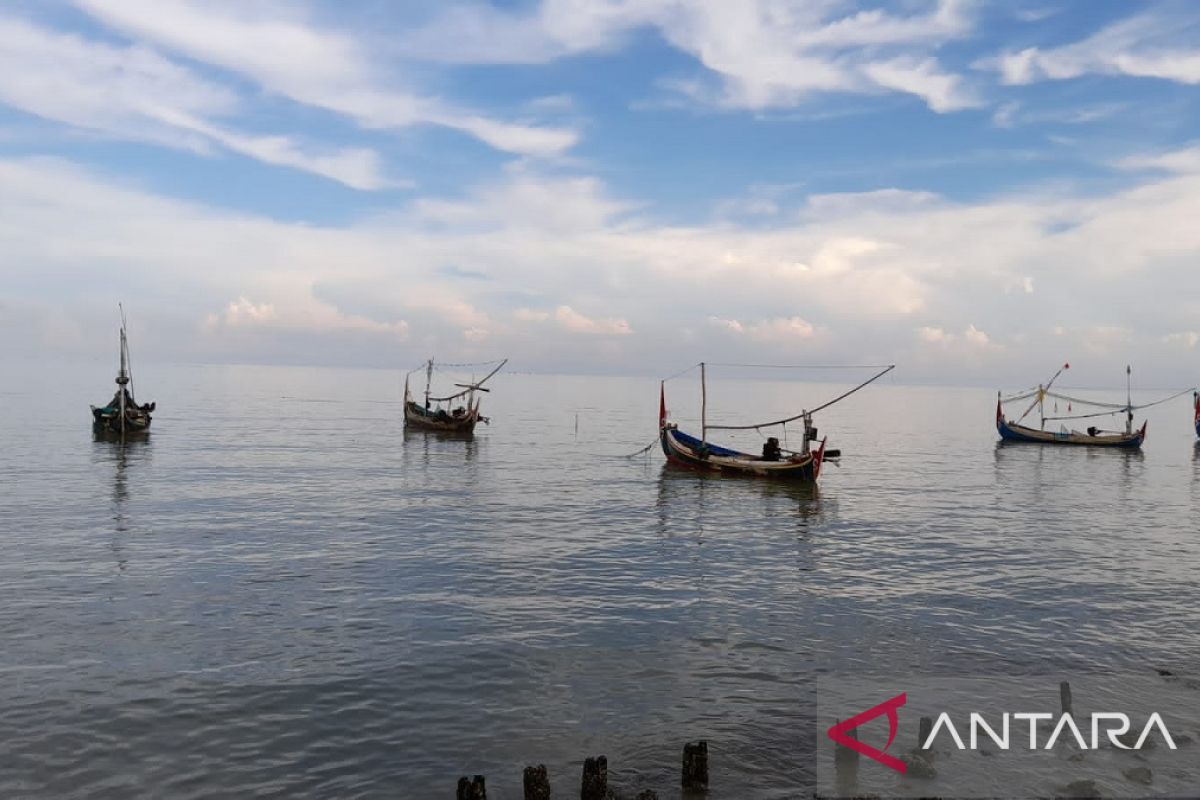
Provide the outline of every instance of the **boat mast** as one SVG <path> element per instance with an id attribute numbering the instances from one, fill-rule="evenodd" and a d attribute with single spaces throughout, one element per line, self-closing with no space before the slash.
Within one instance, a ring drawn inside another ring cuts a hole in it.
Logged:
<path id="1" fill-rule="evenodd" d="M 706 383 L 706 371 L 705 362 L 700 363 L 701 378 L 702 400 L 701 416 L 702 418 L 702 445 L 706 447 L 707 423 L 706 406 L 707 406 Z"/>
<path id="2" fill-rule="evenodd" d="M 1126 418 L 1126 432 L 1129 436 L 1132 432 L 1132 424 L 1133 420 L 1131 396 L 1131 366 L 1127 364 L 1127 395 Z"/>
<path id="3" fill-rule="evenodd" d="M 425 407 L 427 410 L 430 406 L 431 382 L 433 367 L 433 361 L 432 357 L 428 361 L 426 370 L 427 376 L 427 380 L 425 392 Z"/>
<path id="4" fill-rule="evenodd" d="M 122 310 L 122 325 L 120 331 L 120 364 L 119 373 L 116 382 L 118 386 L 118 405 L 120 424 L 120 432 L 123 440 L 125 435 L 126 419 L 126 386 L 130 380 L 128 373 L 127 342 L 123 309 Z"/>

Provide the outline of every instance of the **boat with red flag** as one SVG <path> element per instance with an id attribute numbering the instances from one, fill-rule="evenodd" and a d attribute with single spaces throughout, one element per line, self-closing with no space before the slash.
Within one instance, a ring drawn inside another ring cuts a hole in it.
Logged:
<path id="1" fill-rule="evenodd" d="M 841 454 L 826 448 L 826 437 L 818 438 L 818 429 L 813 423 L 813 415 L 851 395 L 895 368 L 889 365 L 873 377 L 830 401 L 795 415 L 762 423 L 742 425 L 710 424 L 707 417 L 707 365 L 702 362 L 698 365 L 700 372 L 701 394 L 701 428 L 699 437 L 682 432 L 677 425 L 669 421 L 665 395 L 665 380 L 660 383 L 659 444 L 670 464 L 711 473 L 742 475 L 792 481 L 813 482 L 819 477 L 824 459 Z M 799 451 L 781 447 L 776 437 L 768 437 L 760 453 L 754 454 L 715 444 L 707 438 L 711 430 L 742 431 L 786 426 L 799 420 L 803 427 L 803 436 Z"/>

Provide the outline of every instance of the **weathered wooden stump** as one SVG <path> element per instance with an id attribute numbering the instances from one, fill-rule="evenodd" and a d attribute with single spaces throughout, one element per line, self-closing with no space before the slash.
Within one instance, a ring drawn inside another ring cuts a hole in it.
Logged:
<path id="1" fill-rule="evenodd" d="M 835 766 L 839 773 L 848 772 L 853 772 L 857 768 L 860 754 L 858 752 L 840 744 L 836 744 L 834 755 Z M 848 739 L 858 740 L 857 728 L 850 728 L 843 733 Z M 836 721 L 840 723 L 841 719 Z"/>
<path id="2" fill-rule="evenodd" d="M 525 800 L 550 800 L 551 792 L 546 765 L 525 766 L 523 778 L 524 794 Z"/>
<path id="3" fill-rule="evenodd" d="M 588 758 L 584 761 L 580 796 L 581 800 L 607 800 L 608 796 L 607 771 L 607 758 L 602 755 L 594 758 Z"/>
<path id="4" fill-rule="evenodd" d="M 709 782 L 708 757 L 708 749 L 706 739 L 693 743 L 689 742 L 684 745 L 682 760 L 681 787 L 685 790 L 707 790 Z"/>
<path id="5" fill-rule="evenodd" d="M 1069 715 L 1073 714 L 1073 707 L 1071 690 L 1069 682 L 1064 681 L 1060 683 L 1060 699 L 1063 714 Z"/>
<path id="6" fill-rule="evenodd" d="M 930 717 L 921 717 L 919 723 L 918 750 L 923 750 L 932 749 L 926 747 L 926 743 L 931 735 L 933 728 L 933 719 Z"/>
<path id="7" fill-rule="evenodd" d="M 472 778 L 464 776 L 459 779 L 457 789 L 456 800 L 486 800 L 485 778 L 481 775 L 477 775 Z"/>

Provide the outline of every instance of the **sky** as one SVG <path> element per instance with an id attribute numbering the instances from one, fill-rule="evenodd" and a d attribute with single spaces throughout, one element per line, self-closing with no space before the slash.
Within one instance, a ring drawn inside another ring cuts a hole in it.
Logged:
<path id="1" fill-rule="evenodd" d="M 898 362 L 901 381 L 1029 386 L 1069 360 L 1087 379 L 1121 385 L 1126 362 L 1146 385 L 1188 386 L 1200 378 L 1200 3 L 1085 0 L 547 0 L 485 3 L 450 0 L 8 0 L 0 6 L 0 357 L 50 361 L 115 357 L 117 302 L 126 307 L 134 351 L 143 359 L 192 363 L 333 364 L 407 368 L 432 355 L 449 362 L 509 356 L 514 370 L 664 375 L 701 360 L 804 364 Z"/>

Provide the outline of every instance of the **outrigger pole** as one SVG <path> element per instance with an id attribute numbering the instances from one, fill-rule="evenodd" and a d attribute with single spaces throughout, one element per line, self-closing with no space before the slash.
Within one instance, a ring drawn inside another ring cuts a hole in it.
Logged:
<path id="1" fill-rule="evenodd" d="M 1039 385 L 1036 398 L 1033 402 L 1021 416 L 1017 421 L 1018 424 L 1032 411 L 1034 407 L 1038 407 L 1041 420 L 1041 428 L 1044 429 L 1045 418 L 1043 406 L 1045 394 L 1063 371 L 1069 369 L 1069 363 L 1064 363 L 1063 367 L 1059 369 L 1045 385 Z"/>

